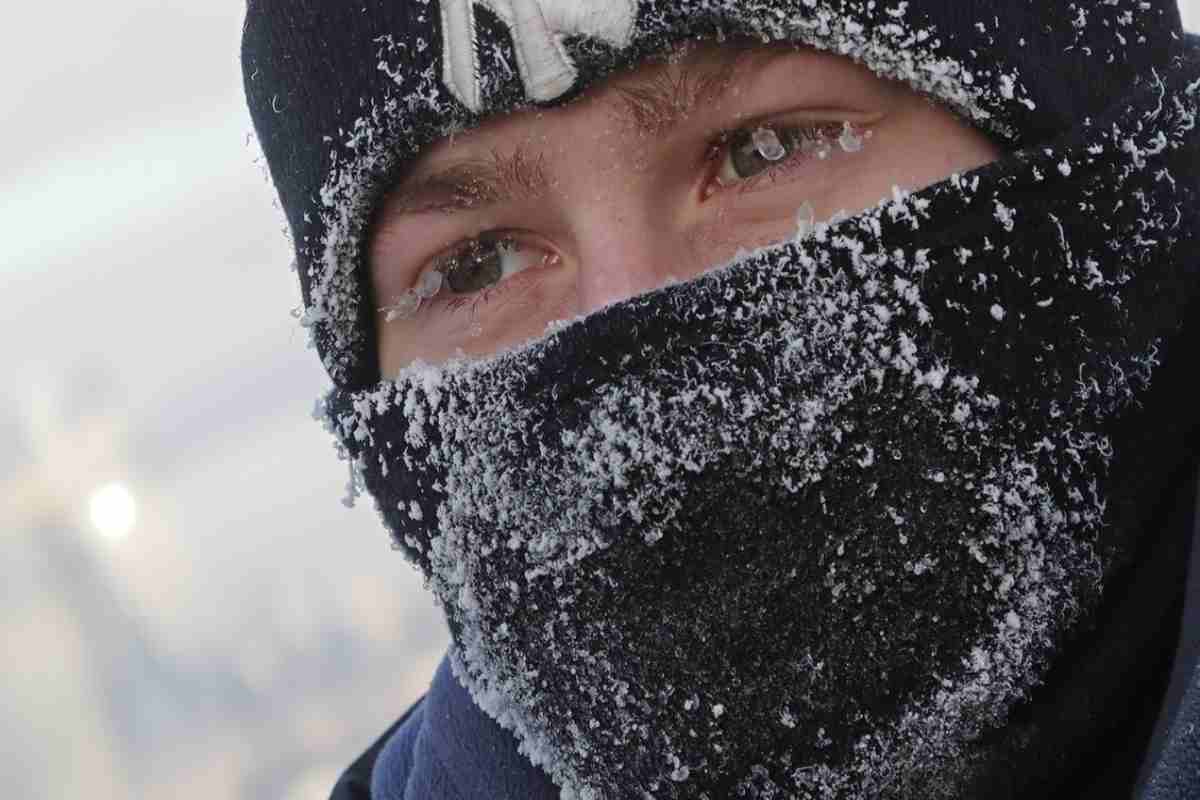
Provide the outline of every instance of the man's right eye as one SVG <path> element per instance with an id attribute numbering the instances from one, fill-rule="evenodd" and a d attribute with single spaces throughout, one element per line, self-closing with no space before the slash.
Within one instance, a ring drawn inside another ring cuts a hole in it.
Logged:
<path id="1" fill-rule="evenodd" d="M 549 265 L 557 261 L 557 256 L 543 248 L 524 243 L 510 233 L 498 232 L 487 232 L 459 244 L 446 254 L 436 257 L 426 266 L 414 287 L 395 300 L 394 304 L 380 308 L 380 312 L 386 314 L 386 321 L 408 318 L 416 314 L 419 309 L 447 290 L 450 294 L 460 296 L 448 298 L 450 308 L 456 308 L 470 297 L 482 293 L 485 301 L 495 287 L 500 287 L 507 279 L 532 267 Z"/>
<path id="2" fill-rule="evenodd" d="M 467 294 L 480 291 L 498 283 L 505 278 L 522 271 L 531 265 L 526 257 L 528 248 L 523 248 L 512 236 L 498 236 L 485 234 L 467 242 L 456 251 L 434 262 L 432 268 L 440 272 L 447 287 L 456 294 Z"/>

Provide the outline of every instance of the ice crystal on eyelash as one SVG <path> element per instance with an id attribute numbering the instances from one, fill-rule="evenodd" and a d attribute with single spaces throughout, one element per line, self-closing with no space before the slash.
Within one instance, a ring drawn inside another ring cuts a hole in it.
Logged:
<path id="1" fill-rule="evenodd" d="M 839 146 L 846 152 L 858 152 L 862 150 L 864 145 L 863 137 L 857 134 L 854 130 L 850 122 L 845 121 L 842 130 L 838 140 Z"/>
<path id="2" fill-rule="evenodd" d="M 415 290 L 409 290 L 402 294 L 394 305 L 380 307 L 379 311 L 385 313 L 385 323 L 403 319 L 409 319 L 417 313 L 421 305 L 422 299 L 421 295 Z"/>
<path id="3" fill-rule="evenodd" d="M 442 270 L 430 268 L 423 271 L 412 291 L 422 299 L 429 299 L 435 296 L 439 292 L 443 285 L 444 278 Z"/>
<path id="4" fill-rule="evenodd" d="M 755 149 L 761 157 L 768 161 L 778 161 L 786 155 L 786 150 L 774 130 L 764 127 L 759 127 L 752 132 L 752 139 Z"/>
<path id="5" fill-rule="evenodd" d="M 431 267 L 423 271 L 414 286 L 404 292 L 394 304 L 382 307 L 378 309 L 381 313 L 385 313 L 385 322 L 389 323 L 398 320 L 412 318 L 420 309 L 424 301 L 432 298 L 438 294 L 444 284 L 444 276 L 441 270 Z"/>

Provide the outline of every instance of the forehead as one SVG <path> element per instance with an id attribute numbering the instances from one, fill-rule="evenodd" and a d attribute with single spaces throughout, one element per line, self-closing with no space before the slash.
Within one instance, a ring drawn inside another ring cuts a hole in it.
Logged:
<path id="1" fill-rule="evenodd" d="M 599 111 L 628 126 L 643 135 L 654 135 L 710 103 L 718 104 L 722 98 L 763 77 L 794 80 L 796 87 L 821 86 L 827 95 L 867 91 L 879 95 L 896 92 L 900 85 L 880 77 L 851 59 L 792 43 L 765 44 L 748 40 L 688 40 L 661 54 L 653 55 L 590 86 L 571 102 L 551 109 L 522 109 L 495 116 L 464 132 L 441 137 L 420 150 L 403 181 L 418 180 L 448 164 L 464 159 L 489 155 L 493 150 L 539 128 L 550 128 L 544 123 L 566 115 Z"/>

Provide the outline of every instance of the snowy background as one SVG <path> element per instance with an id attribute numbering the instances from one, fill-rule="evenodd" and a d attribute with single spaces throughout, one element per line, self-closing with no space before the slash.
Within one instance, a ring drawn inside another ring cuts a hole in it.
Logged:
<path id="1" fill-rule="evenodd" d="M 243 4 L 113 0 L 71 6 L 69 25 L 56 4 L 24 5 L 20 29 L 0 50 L 0 142 L 0 297 L 0 350 L 8 379 L 0 385 L 0 628 L 4 656 L 0 695 L 0 785 L 6 798 L 325 799 L 336 775 L 424 689 L 447 640 L 443 625 L 413 570 L 393 551 L 367 503 L 349 511 L 339 504 L 346 475 L 310 411 L 326 380 L 289 310 L 300 303 L 281 220 L 249 134 L 237 60 Z M 1200 29 L 1200 0 L 1183 2 L 1186 27 Z"/>

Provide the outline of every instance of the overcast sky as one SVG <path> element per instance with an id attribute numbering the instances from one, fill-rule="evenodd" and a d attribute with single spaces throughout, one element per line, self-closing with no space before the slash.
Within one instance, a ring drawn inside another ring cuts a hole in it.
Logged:
<path id="1" fill-rule="evenodd" d="M 393 550 L 368 503 L 348 512 L 339 502 L 346 477 L 327 436 L 309 415 L 326 379 L 289 311 L 300 302 L 280 215 L 250 139 L 237 58 L 243 3 L 111 0 L 101 3 L 23 4 L 19 32 L 10 27 L 0 58 L 3 146 L 0 150 L 0 230 L 5 247 L 0 266 L 0 350 L 8 379 L 0 385 L 0 487 L 40 485 L 59 515 L 88 532 L 87 499 L 96 488 L 113 482 L 129 487 L 138 505 L 138 522 L 127 536 L 89 543 L 166 646 L 183 651 L 228 648 L 246 606 L 267 601 L 299 636 L 333 607 L 350 616 L 366 609 L 405 609 L 430 621 L 438 618 L 415 573 Z M 380 731 L 423 687 L 444 640 L 425 638 L 391 695 L 362 712 Z M 1182 3 L 1187 28 L 1200 26 L 1200 0 Z M 8 536 L 21 536 L 23 522 L 4 518 Z M 0 584 L 11 580 L 0 563 Z M 345 590 L 352 577 L 358 594 Z"/>
<path id="2" fill-rule="evenodd" d="M 387 695 L 333 711 L 361 722 L 359 732 L 312 781 L 311 798 L 328 793 L 328 771 L 344 765 L 407 706 L 425 687 L 445 638 L 412 628 L 411 613 L 440 628 L 440 620 L 415 571 L 392 549 L 368 502 L 350 511 L 340 504 L 347 473 L 310 411 L 327 380 L 290 311 L 300 300 L 279 213 L 250 139 L 238 61 L 242 3 L 111 0 L 69 7 L 35 3 L 21 8 L 20 36 L 11 28 L 1 51 L 0 231 L 5 244 L 0 266 L 0 347 L 7 379 L 0 383 L 0 503 L 13 506 L 6 489 L 39 481 L 58 515 L 91 539 L 87 545 L 164 650 L 193 662 L 245 648 L 248 615 L 268 616 L 283 641 L 303 643 L 333 620 L 365 617 L 379 636 L 412 641 L 421 651 L 395 653 Z M 88 499 L 95 488 L 115 482 L 128 487 L 137 502 L 137 524 L 119 541 L 98 536 L 88 518 Z M 27 528 L 44 523 L 46 508 L 17 506 L 17 520 L 3 515 L 0 539 L 32 535 Z M 15 587 L 17 560 L 0 562 L 0 585 Z M 208 796 L 233 797 L 218 784 Z M 29 653 L 31 665 L 54 653 Z"/>
<path id="3" fill-rule="evenodd" d="M 8 37 L 0 55 L 4 147 L 0 151 L 0 222 L 6 254 L 0 265 L 0 290 L 6 300 L 0 319 L 0 347 L 9 378 L 0 392 L 0 477 L 17 466 L 11 455 L 31 447 L 14 441 L 35 417 L 65 433 L 82 420 L 110 415 L 124 431 L 114 444 L 112 464 L 70 488 L 81 510 L 93 482 L 126 481 L 147 504 L 147 522 L 113 549 L 139 552 L 167 533 L 191 558 L 220 559 L 221 573 L 249 569 L 241 559 L 316 557 L 327 570 L 352 569 L 359 558 L 375 564 L 388 543 L 368 507 L 348 512 L 337 502 L 346 477 L 326 435 L 309 417 L 314 401 L 325 385 L 324 373 L 289 311 L 300 300 L 272 191 L 255 159 L 237 64 L 242 4 L 114 0 L 71 7 L 69 26 L 53 4 L 30 4 L 23 12 L 22 29 L 54 34 Z M 386 567 L 401 573 L 407 570 L 397 556 Z M 196 590 L 212 592 L 212 572 Z"/>

